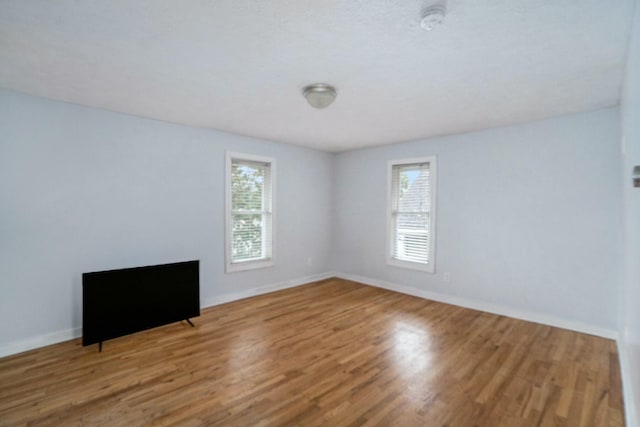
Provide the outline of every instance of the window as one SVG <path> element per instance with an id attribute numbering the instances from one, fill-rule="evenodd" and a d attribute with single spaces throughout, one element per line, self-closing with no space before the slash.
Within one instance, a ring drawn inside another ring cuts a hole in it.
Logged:
<path id="1" fill-rule="evenodd" d="M 258 156 L 227 152 L 226 162 L 226 271 L 231 272 L 266 267 L 273 265 L 272 243 L 273 239 L 273 205 L 275 160 Z"/>
<path id="2" fill-rule="evenodd" d="M 435 157 L 427 157 L 389 162 L 389 235 L 388 263 L 397 266 L 422 270 L 433 273 L 435 270 L 434 266 L 435 236 L 435 191 L 436 161 Z"/>

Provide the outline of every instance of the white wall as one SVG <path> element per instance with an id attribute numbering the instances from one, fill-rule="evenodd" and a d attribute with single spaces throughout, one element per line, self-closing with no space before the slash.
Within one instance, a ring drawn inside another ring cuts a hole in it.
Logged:
<path id="1" fill-rule="evenodd" d="M 621 295 L 621 341 L 620 349 L 623 368 L 628 426 L 633 427 L 640 426 L 640 255 L 640 188 L 631 187 L 631 173 L 634 165 L 640 165 L 640 6 L 636 6 L 625 80 L 623 87 L 621 111 L 622 121 L 622 177 L 624 216 L 624 233 L 625 265 L 623 287 Z"/>
<path id="2" fill-rule="evenodd" d="M 436 297 L 448 301 L 465 303 L 527 318 L 558 321 L 611 335 L 617 330 L 617 299 L 621 274 L 621 201 L 618 109 L 608 109 L 510 127 L 342 153 L 336 159 L 334 182 L 334 238 L 333 269 L 358 278 L 370 278 L 369 282 L 403 286 L 412 293 Z M 387 160 L 437 155 L 437 196 L 436 275 L 390 266 L 385 263 Z M 451 272 L 451 283 L 443 282 L 443 272 Z"/>
<path id="3" fill-rule="evenodd" d="M 273 143 L 209 130 L 186 127 L 37 98 L 9 91 L 0 91 L 0 352 L 6 353 L 70 337 L 81 327 L 81 276 L 83 272 L 196 259 L 201 259 L 201 301 L 204 305 L 253 292 L 256 287 L 278 284 L 286 286 L 327 271 L 331 228 L 331 179 L 333 155 L 284 144 Z M 228 274 L 224 274 L 224 155 L 226 149 L 269 156 L 277 159 L 276 229 L 275 264 L 273 268 Z M 43 342 L 33 338 L 52 333 Z"/>

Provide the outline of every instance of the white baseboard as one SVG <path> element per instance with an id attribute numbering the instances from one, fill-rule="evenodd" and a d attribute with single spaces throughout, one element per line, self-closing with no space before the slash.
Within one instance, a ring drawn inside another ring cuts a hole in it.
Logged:
<path id="1" fill-rule="evenodd" d="M 622 338 L 618 342 L 618 351 L 620 363 L 622 381 L 625 412 L 625 418 L 627 427 L 640 427 L 640 422 L 638 410 L 640 409 L 635 407 L 634 392 L 632 385 L 630 384 L 632 379 L 629 359 L 628 354 L 630 351 Z"/>
<path id="2" fill-rule="evenodd" d="M 327 272 L 325 273 L 317 274 L 277 283 L 258 287 L 238 292 L 224 294 L 205 299 L 201 304 L 203 308 L 214 306 L 242 299 L 272 292 L 315 282 L 337 276 L 332 272 Z"/>
<path id="3" fill-rule="evenodd" d="M 367 277 L 356 275 L 341 273 L 335 273 L 335 276 L 344 279 L 353 281 L 426 299 L 487 312 L 514 318 L 589 334 L 616 340 L 618 339 L 618 332 L 616 331 L 566 319 L 542 313 L 531 311 L 527 311 L 489 303 L 483 301 L 448 295 L 409 286 L 401 285 Z"/>
<path id="4" fill-rule="evenodd" d="M 511 317 L 604 337 L 612 339 L 618 339 L 618 332 L 541 313 L 525 311 L 460 297 L 447 295 L 361 276 L 335 272 L 326 272 L 320 274 L 312 275 L 246 290 L 240 292 L 224 294 L 200 301 L 202 308 L 218 305 L 233 301 L 315 282 L 333 277 L 337 277 L 422 298 Z M 83 330 L 79 327 L 71 329 L 41 335 L 10 343 L 0 346 L 0 357 L 6 356 L 80 337 Z M 621 359 L 625 352 L 621 350 Z"/>
<path id="5" fill-rule="evenodd" d="M 336 276 L 331 272 L 303 277 L 291 280 L 258 287 L 237 293 L 225 294 L 201 301 L 201 307 L 203 308 L 262 294 L 306 284 L 307 284 Z M 0 345 L 0 358 L 20 353 L 26 351 L 78 338 L 82 336 L 82 327 L 54 332 Z"/>
<path id="6" fill-rule="evenodd" d="M 204 300 L 201 305 L 204 308 L 280 290 L 307 284 L 334 277 L 340 278 L 426 299 L 478 310 L 557 327 L 617 340 L 619 352 L 625 407 L 625 416 L 628 427 L 640 427 L 634 402 L 632 388 L 628 381 L 623 380 L 631 378 L 627 348 L 615 331 L 536 312 L 525 311 L 460 297 L 443 294 L 357 275 L 335 272 L 327 272 L 254 288 L 240 292 L 225 294 Z M 69 340 L 78 338 L 82 336 L 82 328 L 74 328 L 33 337 L 0 346 L 0 358 Z"/>
<path id="7" fill-rule="evenodd" d="M 0 358 L 11 355 L 65 341 L 77 338 L 82 336 L 82 328 L 74 328 L 37 336 L 13 342 L 0 346 Z"/>

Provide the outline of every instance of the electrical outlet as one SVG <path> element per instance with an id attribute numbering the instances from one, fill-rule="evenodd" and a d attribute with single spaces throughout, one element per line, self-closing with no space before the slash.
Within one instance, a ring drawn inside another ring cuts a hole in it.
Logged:
<path id="1" fill-rule="evenodd" d="M 451 273 L 449 272 L 444 272 L 443 275 L 443 281 L 446 282 L 450 282 L 451 278 Z"/>

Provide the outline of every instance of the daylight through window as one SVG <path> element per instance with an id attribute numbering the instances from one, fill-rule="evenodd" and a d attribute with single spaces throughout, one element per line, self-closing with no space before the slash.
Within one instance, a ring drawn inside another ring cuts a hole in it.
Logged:
<path id="1" fill-rule="evenodd" d="M 435 157 L 390 162 L 390 225 L 389 260 L 390 264 L 434 272 L 434 261 L 435 199 Z"/>
<path id="2" fill-rule="evenodd" d="M 235 155 L 230 153 L 227 162 L 228 179 L 227 190 L 227 271 L 235 271 L 272 265 L 273 199 L 273 160 L 249 155 Z"/>

